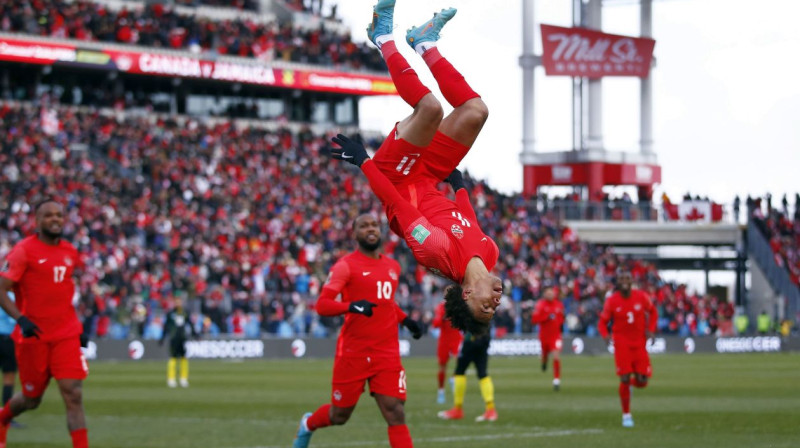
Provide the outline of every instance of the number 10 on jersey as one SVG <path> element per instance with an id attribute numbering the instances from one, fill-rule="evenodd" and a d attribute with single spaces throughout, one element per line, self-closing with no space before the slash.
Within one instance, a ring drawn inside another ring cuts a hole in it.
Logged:
<path id="1" fill-rule="evenodd" d="M 384 281 L 377 281 L 377 299 L 381 299 L 392 300 L 392 286 L 391 282 L 387 281 L 383 282 Z"/>

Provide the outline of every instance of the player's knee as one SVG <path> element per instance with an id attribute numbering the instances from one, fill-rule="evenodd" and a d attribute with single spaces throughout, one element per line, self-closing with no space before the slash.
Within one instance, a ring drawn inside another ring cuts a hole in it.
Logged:
<path id="1" fill-rule="evenodd" d="M 489 113 L 488 107 L 485 102 L 479 98 L 475 98 L 462 105 L 467 109 L 465 112 L 465 119 L 469 120 L 469 126 L 474 127 L 482 127 L 488 119 Z"/>
<path id="2" fill-rule="evenodd" d="M 349 419 L 351 415 L 351 411 L 347 409 L 343 409 L 337 408 L 332 411 L 330 419 L 332 425 L 344 425 Z"/>
<path id="3" fill-rule="evenodd" d="M 623 375 L 621 376 L 620 377 L 620 382 L 627 385 L 628 384 L 630 384 L 631 380 L 631 379 L 630 375 Z"/>
<path id="4" fill-rule="evenodd" d="M 23 395 L 24 400 L 23 401 L 24 406 L 26 410 L 33 410 L 37 408 L 38 408 L 41 403 L 42 399 L 41 397 L 37 397 L 33 398 L 29 397 Z"/>
<path id="5" fill-rule="evenodd" d="M 441 103 L 432 95 L 425 95 L 419 102 L 415 108 L 415 113 L 421 118 L 432 123 L 438 124 L 443 119 L 444 113 Z"/>

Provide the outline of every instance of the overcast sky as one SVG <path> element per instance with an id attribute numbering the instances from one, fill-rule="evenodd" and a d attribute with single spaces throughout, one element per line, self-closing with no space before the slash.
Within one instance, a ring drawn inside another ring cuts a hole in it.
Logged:
<path id="1" fill-rule="evenodd" d="M 653 30 L 657 67 L 652 71 L 654 94 L 654 149 L 663 170 L 661 190 L 674 197 L 689 191 L 729 203 L 735 194 L 794 193 L 800 190 L 800 84 L 797 80 L 800 66 L 796 56 L 800 51 L 800 0 L 655 0 L 653 7 Z M 428 86 L 441 98 L 434 80 L 422 61 L 404 42 L 405 30 L 428 19 L 434 11 L 451 6 L 458 7 L 458 14 L 445 28 L 438 48 L 458 68 L 490 107 L 490 118 L 478 141 L 461 166 L 505 193 L 521 191 L 523 173 L 518 157 L 521 150 L 522 79 L 518 61 L 521 51 L 521 0 L 398 0 L 395 16 L 395 33 L 400 49 Z M 536 70 L 536 147 L 541 152 L 571 149 L 571 85 L 567 77 L 546 77 L 542 68 Z M 639 82 L 637 78 L 603 78 L 603 132 L 606 149 L 613 151 L 638 151 L 639 131 Z M 361 128 L 385 132 L 412 110 L 398 97 L 365 98 L 361 103 Z M 639 2 L 628 0 L 610 0 L 603 7 L 603 32 L 639 36 Z M 538 23 L 571 26 L 570 0 L 536 0 L 536 53 L 542 50 Z M 353 29 L 354 39 L 364 39 L 374 0 L 339 0 L 339 13 Z"/>

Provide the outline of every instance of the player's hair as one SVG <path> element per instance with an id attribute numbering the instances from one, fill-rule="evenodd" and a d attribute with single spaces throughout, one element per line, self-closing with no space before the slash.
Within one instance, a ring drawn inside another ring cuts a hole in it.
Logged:
<path id="1" fill-rule="evenodd" d="M 450 320 L 451 325 L 455 328 L 472 334 L 478 336 L 488 333 L 489 327 L 489 323 L 484 323 L 475 319 L 470 309 L 462 297 L 463 293 L 463 289 L 460 285 L 452 284 L 445 289 L 445 317 Z"/>
<path id="2" fill-rule="evenodd" d="M 44 205 L 51 202 L 56 203 L 61 205 L 62 203 L 58 200 L 53 197 L 46 197 L 35 203 L 34 208 L 34 213 L 38 212 L 39 209 Z"/>

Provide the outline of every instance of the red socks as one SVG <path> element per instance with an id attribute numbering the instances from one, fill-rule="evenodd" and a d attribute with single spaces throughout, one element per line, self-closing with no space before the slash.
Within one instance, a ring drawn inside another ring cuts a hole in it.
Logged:
<path id="1" fill-rule="evenodd" d="M 330 410 L 331 404 L 326 404 L 319 407 L 307 420 L 306 424 L 309 430 L 313 431 L 317 429 L 326 427 L 331 425 L 330 414 Z"/>
<path id="2" fill-rule="evenodd" d="M 438 385 L 439 389 L 445 388 L 444 387 L 445 379 L 445 372 L 440 371 L 439 373 L 438 371 Z"/>
<path id="3" fill-rule="evenodd" d="M 412 107 L 416 106 L 420 99 L 431 91 L 421 83 L 417 74 L 410 66 L 404 57 L 398 51 L 394 40 L 383 43 L 381 47 L 381 52 L 389 70 L 392 80 L 396 87 L 400 96 Z"/>
<path id="4" fill-rule="evenodd" d="M 12 419 L 13 415 L 10 409 L 10 405 L 8 401 L 0 411 L 0 424 L 4 425 L 9 423 Z"/>
<path id="5" fill-rule="evenodd" d="M 454 107 L 458 107 L 470 99 L 480 97 L 467 83 L 464 77 L 453 67 L 451 63 L 441 55 L 436 47 L 432 47 L 423 54 L 423 58 L 437 82 L 444 97 Z"/>
<path id="6" fill-rule="evenodd" d="M 73 448 L 89 448 L 88 439 L 88 432 L 86 428 L 82 428 L 70 432 L 72 440 Z"/>
<path id="7" fill-rule="evenodd" d="M 390 444 L 391 448 L 413 448 L 413 442 L 410 435 L 407 425 L 397 425 L 395 426 L 389 426 L 387 431 Z"/>
<path id="8" fill-rule="evenodd" d="M 560 379 L 560 359 L 555 359 L 553 362 L 554 378 L 556 379 Z"/>
<path id="9" fill-rule="evenodd" d="M 620 382 L 619 387 L 619 394 L 623 413 L 626 414 L 630 413 L 630 387 L 628 383 Z"/>

